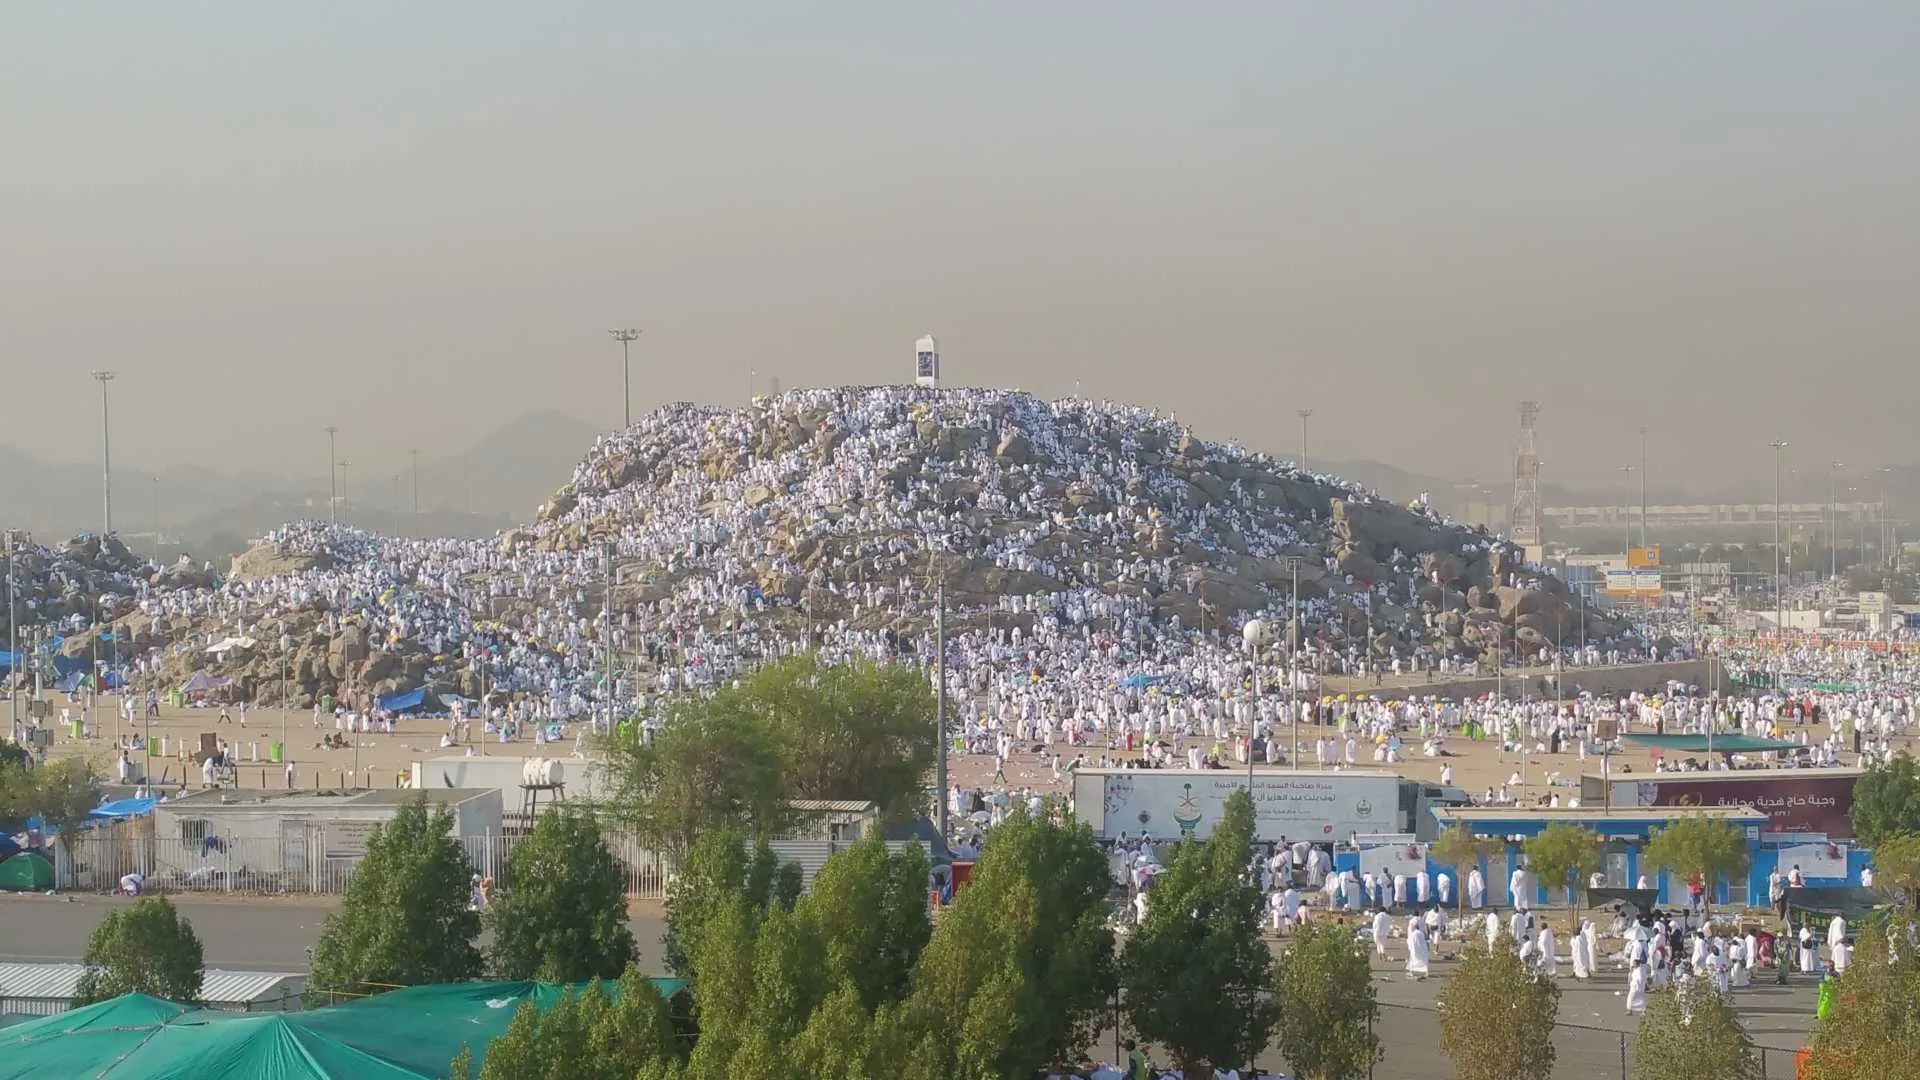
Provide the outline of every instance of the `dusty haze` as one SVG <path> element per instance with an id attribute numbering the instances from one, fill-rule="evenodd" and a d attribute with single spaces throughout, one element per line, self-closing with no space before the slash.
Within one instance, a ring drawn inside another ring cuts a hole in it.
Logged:
<path id="1" fill-rule="evenodd" d="M 1644 423 L 1654 461 L 1704 487 L 1771 484 L 1770 438 L 1786 436 L 1802 468 L 1918 462 L 1915 261 L 1920 252 L 1920 7 L 1904 3 L 1580 5 L 1467 18 L 1449 4 L 1286 5 L 1060 4 L 663 5 L 469 2 L 396 5 L 11 5 L 0 25 L 0 371 L 9 408 L 0 441 L 53 461 L 98 457 L 97 368 L 115 368 L 114 459 L 325 476 L 326 424 L 340 426 L 340 456 L 381 476 L 403 469 L 410 447 L 440 461 L 530 410 L 555 410 L 604 428 L 620 422 L 619 352 L 606 327 L 636 325 L 634 409 L 672 399 L 741 402 L 756 387 L 906 380 L 917 334 L 940 335 L 949 381 L 1125 399 L 1173 410 L 1205 434 L 1291 454 L 1298 442 L 1295 407 L 1313 407 L 1312 457 L 1378 459 L 1439 476 L 1506 476 L 1517 399 L 1542 399 L 1545 475 L 1562 484 L 1614 485 Z"/>

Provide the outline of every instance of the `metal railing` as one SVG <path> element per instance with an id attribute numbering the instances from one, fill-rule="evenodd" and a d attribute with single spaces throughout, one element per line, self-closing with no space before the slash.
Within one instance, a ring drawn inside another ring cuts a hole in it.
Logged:
<path id="1" fill-rule="evenodd" d="M 1381 1003 L 1376 1031 L 1382 1038 L 1384 1057 L 1372 1070 L 1373 1080 L 1434 1080 L 1454 1075 L 1451 1064 L 1439 1050 L 1440 1028 L 1438 1014 L 1429 1006 Z M 1633 1058 L 1634 1032 L 1561 1021 L 1555 1027 L 1553 1037 L 1555 1056 L 1552 1076 L 1572 1080 L 1631 1080 L 1635 1076 Z M 1760 1045 L 1756 1048 L 1766 1080 L 1795 1080 L 1797 1072 L 1796 1048 Z"/>
<path id="2" fill-rule="evenodd" d="M 323 827 L 279 837 L 189 839 L 102 834 L 84 835 L 54 846 L 55 886 L 60 890 L 113 892 L 127 875 L 140 873 L 142 891 L 169 893 L 235 893 L 261 895 L 337 895 L 344 892 L 364 852 L 359 846 L 365 834 L 357 831 L 331 838 Z M 671 857 L 644 848 L 627 836 L 608 836 L 607 843 L 624 872 L 627 895 L 635 899 L 663 900 L 676 864 Z M 487 834 L 457 837 L 475 873 L 502 879 L 509 853 L 526 837 Z"/>

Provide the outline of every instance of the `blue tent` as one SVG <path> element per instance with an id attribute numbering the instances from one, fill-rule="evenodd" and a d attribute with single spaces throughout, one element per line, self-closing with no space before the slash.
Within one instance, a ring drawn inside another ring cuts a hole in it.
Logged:
<path id="1" fill-rule="evenodd" d="M 77 672 L 88 670 L 91 666 L 91 660 L 86 657 L 75 657 L 57 654 L 52 657 L 52 666 L 55 674 L 62 677 Z"/>
<path id="2" fill-rule="evenodd" d="M 1156 684 L 1167 680 L 1169 676 L 1162 674 L 1149 675 L 1145 674 L 1136 674 L 1120 680 L 1119 686 L 1123 688 L 1140 688 Z"/>
<path id="3" fill-rule="evenodd" d="M 140 816 L 152 811 L 159 800 L 156 796 L 138 797 L 106 801 L 88 813 L 89 819 L 112 820 Z"/>
<path id="4" fill-rule="evenodd" d="M 73 693 L 79 689 L 86 676 L 83 671 L 72 671 L 59 679 L 54 686 L 55 691 L 65 693 Z"/>
<path id="5" fill-rule="evenodd" d="M 399 713 L 420 709 L 427 701 L 427 691 L 424 686 L 410 690 L 377 697 L 377 706 L 384 711 Z"/>
<path id="6" fill-rule="evenodd" d="M 0 669 L 11 670 L 13 666 L 15 654 L 4 649 L 0 649 Z"/>

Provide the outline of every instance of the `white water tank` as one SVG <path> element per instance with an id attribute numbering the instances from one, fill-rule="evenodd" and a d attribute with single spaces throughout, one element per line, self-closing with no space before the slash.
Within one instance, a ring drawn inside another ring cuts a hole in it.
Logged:
<path id="1" fill-rule="evenodd" d="M 528 759 L 523 763 L 522 784 L 526 786 L 558 786 L 563 782 L 564 768 L 562 761 L 548 758 L 537 757 Z"/>

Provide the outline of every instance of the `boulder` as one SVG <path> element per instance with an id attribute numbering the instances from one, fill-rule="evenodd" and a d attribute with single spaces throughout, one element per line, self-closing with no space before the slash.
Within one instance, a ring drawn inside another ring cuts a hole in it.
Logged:
<path id="1" fill-rule="evenodd" d="M 995 458 L 1018 463 L 1025 463 L 1031 460 L 1032 452 L 1031 443 L 1025 435 L 1017 431 L 1011 431 L 1002 438 L 994 452 Z"/>

